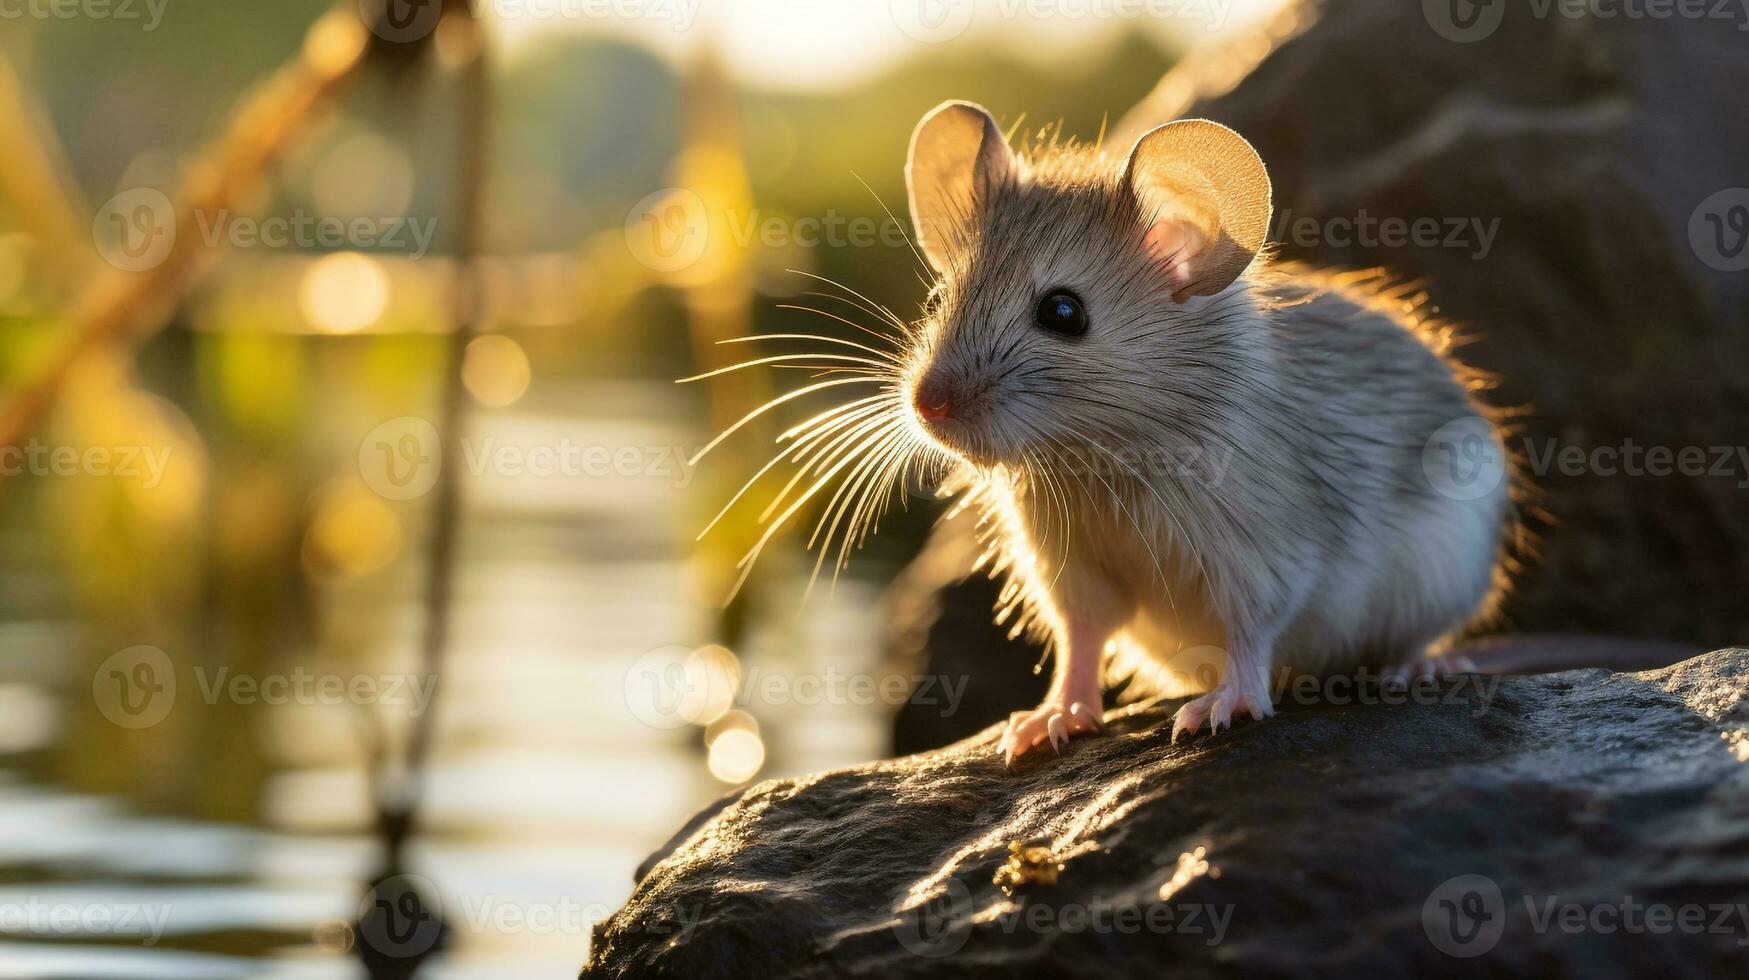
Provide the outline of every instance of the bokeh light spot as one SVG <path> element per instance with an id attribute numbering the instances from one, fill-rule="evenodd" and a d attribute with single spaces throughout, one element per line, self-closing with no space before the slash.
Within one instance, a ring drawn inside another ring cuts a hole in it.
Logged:
<path id="1" fill-rule="evenodd" d="M 320 258 L 305 272 L 300 289 L 300 309 L 307 321 L 317 329 L 337 333 L 353 332 L 370 325 L 379 319 L 386 308 L 389 295 L 389 280 L 379 262 L 355 252 L 340 252 Z"/>
<path id="2" fill-rule="evenodd" d="M 744 728 L 735 728 L 723 732 L 710 743 L 708 765 L 713 776 L 723 782 L 731 784 L 739 784 L 751 780 L 763 767 L 765 760 L 765 746 L 758 733 Z"/>
<path id="3" fill-rule="evenodd" d="M 513 404 L 527 391 L 531 378 L 531 366 L 525 351 L 516 341 L 501 335 L 487 335 L 476 338 L 468 345 L 463 365 L 463 381 L 471 395 L 482 405 L 497 408 Z"/>

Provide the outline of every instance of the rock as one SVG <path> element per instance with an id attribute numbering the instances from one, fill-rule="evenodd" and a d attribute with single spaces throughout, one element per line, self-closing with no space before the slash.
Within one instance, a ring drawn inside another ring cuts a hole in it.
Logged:
<path id="1" fill-rule="evenodd" d="M 995 756 L 996 727 L 939 752 L 756 785 L 686 832 L 645 872 L 628 904 L 598 928 L 583 978 L 1117 977 L 1240 972 L 1256 976 L 1375 972 L 1731 975 L 1741 971 L 1748 939 L 1749 829 L 1749 650 L 1731 648 L 1643 674 L 1586 670 L 1510 679 L 1452 678 L 1443 691 L 1380 704 L 1378 687 L 1327 687 L 1322 697 L 1293 695 L 1274 719 L 1171 745 L 1171 703 L 1110 718 L 1111 736 L 1073 741 L 1060 756 L 1036 754 L 1007 771 Z M 1030 841 L 1050 851 L 1013 855 L 1011 844 Z M 1009 894 L 993 882 L 1000 870 L 1017 879 Z"/>
<path id="2" fill-rule="evenodd" d="M 1322 267 L 1386 270 L 1400 281 L 1419 283 L 1431 307 L 1469 338 L 1460 356 L 1499 379 L 1486 400 L 1510 412 L 1526 492 L 1519 511 L 1532 538 L 1514 557 L 1513 586 L 1492 629 L 1685 638 L 1698 651 L 1749 637 L 1749 490 L 1749 388 L 1736 368 L 1749 360 L 1749 250 L 1732 259 L 1706 239 L 1709 209 L 1721 221 L 1749 212 L 1749 128 L 1738 124 L 1749 68 L 1738 19 L 1595 17 L 1585 5 L 1554 4 L 1542 18 L 1516 2 L 1473 5 L 1481 17 L 1503 14 L 1493 32 L 1462 43 L 1434 29 L 1441 3 L 1330 1 L 1294 5 L 1254 34 L 1189 56 L 1113 132 L 1118 146 L 1171 118 L 1207 116 L 1249 137 L 1271 169 L 1277 215 L 1271 232 L 1283 258 Z M 973 578 L 894 603 L 927 618 L 897 621 L 900 635 L 927 633 L 938 610 L 953 646 L 893 644 L 911 673 L 938 673 L 937 658 L 977 678 L 1029 668 L 1038 651 L 1015 652 L 996 627 L 977 628 L 976 617 L 990 609 L 988 585 Z M 1437 244 L 1422 245 L 1383 233 L 1382 220 L 1438 225 Z M 943 744 L 941 723 L 920 728 L 901 717 L 897 745 Z M 1032 706 L 1023 691 L 993 691 L 998 713 Z M 959 548 L 956 528 L 942 528 L 923 559 Z M 1673 472 L 1686 451 L 1690 472 Z"/>

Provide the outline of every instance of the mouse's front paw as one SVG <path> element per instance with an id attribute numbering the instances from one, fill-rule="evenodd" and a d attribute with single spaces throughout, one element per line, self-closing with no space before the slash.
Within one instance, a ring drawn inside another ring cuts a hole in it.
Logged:
<path id="1" fill-rule="evenodd" d="M 1181 707 L 1174 717 L 1172 738 L 1175 742 L 1181 732 L 1195 733 L 1206 720 L 1211 735 L 1219 731 L 1222 726 L 1231 728 L 1231 719 L 1236 712 L 1247 712 L 1255 720 L 1261 720 L 1274 714 L 1273 704 L 1266 692 L 1254 692 L 1223 684 L 1206 694 L 1190 701 Z"/>
<path id="2" fill-rule="evenodd" d="M 1019 711 L 1012 714 L 997 749 L 1009 764 L 1033 748 L 1047 741 L 1056 751 L 1075 734 L 1097 732 L 1102 726 L 1101 712 L 1096 702 L 1051 698 L 1032 711 Z"/>

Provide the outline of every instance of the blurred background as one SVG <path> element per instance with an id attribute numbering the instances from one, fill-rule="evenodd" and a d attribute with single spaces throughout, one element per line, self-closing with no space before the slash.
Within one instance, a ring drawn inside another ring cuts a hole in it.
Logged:
<path id="1" fill-rule="evenodd" d="M 945 97 L 980 100 L 1006 122 L 1094 139 L 1187 52 L 1269 14 L 1270 0 L 1188 3 L 1171 19 L 1069 3 L 1026 17 L 1026 5 L 785 0 L 501 0 L 468 17 L 457 2 L 235 4 L 214 0 L 22 0 L 0 11 L 0 724 L 0 976 L 574 976 L 592 927 L 628 896 L 637 864 L 705 804 L 748 782 L 890 755 L 890 717 L 906 695 L 880 660 L 881 592 L 940 510 L 932 500 L 894 511 L 842 576 L 803 549 L 819 506 L 805 508 L 726 607 L 772 489 L 751 494 L 701 541 L 694 538 L 762 463 L 782 428 L 840 398 L 829 390 L 784 406 L 689 465 L 713 434 L 811 373 L 755 369 L 680 387 L 673 380 L 777 349 L 715 342 L 757 332 L 858 337 L 882 304 L 909 320 L 925 290 L 904 231 L 903 153 L 914 121 Z"/>

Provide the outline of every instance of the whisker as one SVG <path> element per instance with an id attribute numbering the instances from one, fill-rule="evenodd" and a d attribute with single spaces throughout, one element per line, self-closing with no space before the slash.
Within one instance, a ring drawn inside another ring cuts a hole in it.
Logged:
<path id="1" fill-rule="evenodd" d="M 906 243 L 921 268 L 925 271 L 929 270 L 928 264 L 904 227 L 894 215 L 891 210 L 867 182 L 852 170 L 853 175 L 879 204 L 888 217 L 899 229 Z"/>
<path id="2" fill-rule="evenodd" d="M 853 430 L 842 435 L 818 451 L 800 455 L 796 460 L 799 468 L 759 516 L 758 523 L 765 523 L 800 482 L 811 473 L 818 473 L 848 451 L 848 444 L 853 440 L 865 437 L 887 424 L 890 420 L 879 418 L 878 413 L 874 413 L 877 417 L 867 418 Z"/>
<path id="3" fill-rule="evenodd" d="M 786 433 L 786 438 L 811 424 L 818 423 L 816 427 L 794 443 L 775 455 L 741 486 L 730 499 L 697 536 L 694 540 L 702 540 L 749 490 L 767 473 L 785 458 L 801 454 L 843 428 L 852 424 L 862 417 L 881 410 L 881 406 L 872 406 L 862 411 L 846 414 L 841 408 L 824 413 Z"/>
<path id="4" fill-rule="evenodd" d="M 793 303 L 781 303 L 776 305 L 776 309 L 782 309 L 816 314 L 837 321 L 869 335 L 880 339 L 897 347 L 903 347 L 902 341 L 898 338 L 893 337 L 837 314 L 814 307 Z"/>
<path id="5" fill-rule="evenodd" d="M 794 426 L 779 435 L 776 441 L 781 442 L 792 438 L 814 423 L 861 406 L 875 402 L 890 399 L 891 395 L 883 393 L 858 399 L 822 412 L 812 418 Z"/>
<path id="6" fill-rule="evenodd" d="M 800 360 L 814 359 L 856 364 L 874 368 L 884 371 L 888 369 L 888 365 L 853 355 L 822 353 L 795 353 L 774 355 L 743 362 L 695 375 L 678 379 L 676 383 L 689 383 L 749 368 Z"/>
<path id="7" fill-rule="evenodd" d="M 791 269 L 790 271 L 827 284 L 844 291 L 880 311 L 878 315 L 903 331 L 908 332 L 908 326 L 893 311 L 884 305 L 870 299 L 861 293 L 843 284 L 829 278 L 801 270 Z"/>
<path id="8" fill-rule="evenodd" d="M 823 474 L 770 525 L 755 544 L 740 560 L 736 565 L 743 570 L 731 592 L 731 596 L 740 590 L 762 550 L 793 515 L 831 481 L 832 477 L 858 458 L 853 454 L 839 461 Z M 889 421 L 888 425 L 901 425 L 901 421 Z"/>
<path id="9" fill-rule="evenodd" d="M 709 452 L 735 432 L 764 413 L 784 403 L 824 389 L 850 384 L 863 383 L 877 383 L 883 379 L 868 377 L 856 377 L 827 380 L 815 383 L 773 398 L 744 416 L 713 439 L 687 462 L 689 466 L 694 466 Z"/>
<path id="10" fill-rule="evenodd" d="M 807 543 L 807 548 L 812 548 L 826 522 L 827 517 L 831 515 L 831 525 L 827 531 L 810 577 L 809 590 L 813 586 L 830 546 L 831 541 L 852 501 L 862 497 L 870 476 L 875 470 L 877 462 L 883 459 L 906 435 L 901 427 L 886 431 L 879 442 L 860 448 L 861 461 L 841 485 L 828 504 Z"/>
<path id="11" fill-rule="evenodd" d="M 850 347 L 875 355 L 897 365 L 892 353 L 845 339 L 821 335 L 790 333 L 773 333 L 771 334 L 758 334 L 719 340 L 717 344 L 745 343 L 772 340 L 805 340 L 829 343 Z M 794 307 L 802 310 L 810 308 Z"/>

